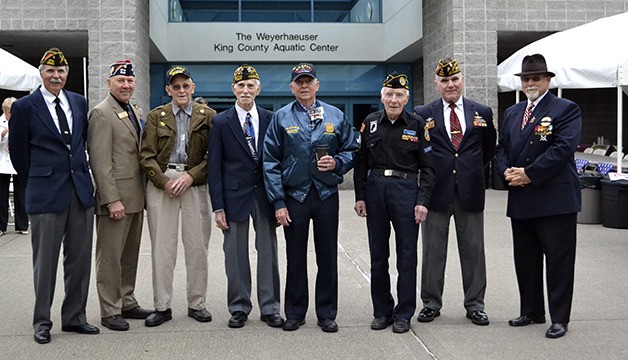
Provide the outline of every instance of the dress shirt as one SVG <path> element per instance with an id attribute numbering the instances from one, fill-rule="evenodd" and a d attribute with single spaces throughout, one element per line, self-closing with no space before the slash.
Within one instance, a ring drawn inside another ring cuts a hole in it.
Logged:
<path id="1" fill-rule="evenodd" d="M 461 128 L 462 134 L 464 136 L 466 129 L 466 124 L 463 107 L 463 100 L 462 95 L 455 103 L 456 106 L 455 110 L 459 120 Z M 442 99 L 443 105 L 443 109 L 444 123 L 447 133 L 451 139 L 451 131 L 450 114 L 451 110 L 450 105 L 451 104 Z"/>
<path id="2" fill-rule="evenodd" d="M 253 106 L 249 112 L 240 107 L 236 101 L 235 107 L 241 126 L 244 130 L 244 126 L 246 119 L 246 114 L 249 113 L 251 117 L 251 123 L 253 124 L 254 130 L 255 139 L 259 139 L 259 116 L 255 102 Z M 258 150 L 257 148 L 258 144 L 255 144 L 257 152 Z"/>
<path id="3" fill-rule="evenodd" d="M 189 101 L 185 108 L 179 108 L 173 101 L 172 106 L 173 113 L 175 117 L 177 129 L 175 142 L 169 161 L 170 163 L 183 164 L 187 164 L 188 159 L 186 150 L 189 138 L 189 125 L 192 113 L 192 101 Z"/>
<path id="4" fill-rule="evenodd" d="M 40 86 L 40 90 L 53 120 L 56 126 L 60 133 L 61 133 L 58 117 L 56 111 L 56 105 L 55 100 L 57 97 L 46 89 L 44 86 Z M 72 113 L 68 98 L 63 90 L 61 90 L 58 97 L 60 100 L 60 105 L 62 109 L 66 115 L 67 120 L 70 131 L 72 133 L 73 124 L 73 120 Z"/>

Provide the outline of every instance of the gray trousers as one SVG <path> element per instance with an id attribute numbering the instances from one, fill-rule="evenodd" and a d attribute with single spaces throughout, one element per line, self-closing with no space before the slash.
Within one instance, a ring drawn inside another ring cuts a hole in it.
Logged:
<path id="1" fill-rule="evenodd" d="M 32 230 L 32 238 L 35 302 L 33 322 L 33 327 L 35 331 L 52 328 L 51 313 L 57 274 L 57 268 L 61 246 L 63 243 L 63 260 L 65 295 L 62 305 L 61 312 L 62 325 L 78 325 L 86 323 L 86 306 L 89 287 L 91 265 L 94 212 L 94 207 L 85 209 L 73 190 L 69 207 L 61 213 L 30 214 Z"/>
<path id="2" fill-rule="evenodd" d="M 486 286 L 486 272 L 484 243 L 483 212 L 470 212 L 463 210 L 456 194 L 453 202 L 447 211 L 441 212 L 430 210 L 427 216 L 427 220 L 421 225 L 423 246 L 422 253 L 421 296 L 424 307 L 439 311 L 442 307 L 442 297 L 444 285 L 445 269 L 447 257 L 448 235 L 451 216 L 454 217 L 462 274 L 464 295 L 464 307 L 469 311 L 484 309 L 484 298 Z"/>
<path id="3" fill-rule="evenodd" d="M 276 219 L 265 216 L 260 210 L 255 199 L 253 210 L 251 214 L 255 231 L 255 246 L 257 253 L 257 297 L 260 309 L 262 315 L 278 314 L 280 310 L 280 284 L 278 268 L 278 262 L 276 228 Z M 249 256 L 249 220 L 242 222 L 228 221 L 229 230 L 223 231 L 224 237 L 223 249 L 225 254 L 225 268 L 228 281 L 227 298 L 229 312 L 232 314 L 238 310 L 249 314 L 252 308 L 251 295 L 251 274 Z"/>

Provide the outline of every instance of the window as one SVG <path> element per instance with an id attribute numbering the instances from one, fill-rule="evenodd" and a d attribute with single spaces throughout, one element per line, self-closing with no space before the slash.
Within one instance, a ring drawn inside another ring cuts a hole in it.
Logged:
<path id="1" fill-rule="evenodd" d="M 266 22 L 281 23 L 300 22 L 345 23 L 381 23 L 381 0 L 285 0 L 275 1 L 253 0 L 215 0 L 211 1 L 195 0 L 170 0 L 170 22 Z"/>

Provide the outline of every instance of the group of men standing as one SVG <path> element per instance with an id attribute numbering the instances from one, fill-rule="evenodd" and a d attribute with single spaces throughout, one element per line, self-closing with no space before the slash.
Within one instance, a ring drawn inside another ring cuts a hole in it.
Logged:
<path id="1" fill-rule="evenodd" d="M 383 82 L 380 95 L 384 109 L 365 117 L 357 141 L 351 124 L 339 109 L 316 98 L 320 84 L 313 64 L 300 63 L 291 70 L 290 88 L 296 99 L 274 113 L 257 106 L 254 100 L 261 90 L 260 75 L 247 63 L 234 70 L 232 88 L 237 102 L 221 114 L 191 100 L 196 86 L 188 69 L 177 65 L 168 70 L 166 90 L 173 100 L 149 112 L 145 122 L 137 108 L 129 104 L 136 84 L 133 65 L 128 59 L 111 64 L 107 82 L 110 94 L 88 114 L 85 98 L 63 89 L 70 69 L 61 50 L 53 48 L 45 52 L 40 65 L 43 87 L 13 104 L 10 136 L 11 158 L 18 174 L 27 183 L 26 209 L 31 218 L 35 291 L 34 338 L 37 343 L 50 342 L 50 315 L 60 248 L 63 243 L 66 296 L 62 308 L 62 331 L 96 335 L 100 329 L 87 323 L 85 311 L 91 264 L 93 218 L 96 214 L 96 277 L 102 325 L 117 332 L 129 329 L 128 319 L 144 319 L 145 326 L 158 326 L 172 319 L 173 276 L 177 255 L 179 219 L 186 266 L 188 316 L 202 323 L 213 319 L 206 307 L 211 206 L 216 227 L 223 231 L 229 327 L 243 328 L 252 309 L 249 251 L 249 223 L 252 218 L 257 254 L 257 296 L 262 322 L 292 332 L 304 324 L 308 306 L 307 248 L 311 219 L 317 269 L 315 295 L 316 322 L 324 332 L 337 332 L 338 272 L 337 268 L 339 183 L 355 164 L 356 214 L 366 218 L 371 259 L 372 330 L 382 330 L 393 324 L 394 333 L 407 333 L 416 310 L 417 255 L 419 228 L 422 224 L 421 322 L 431 322 L 441 313 L 450 218 L 454 217 L 462 271 L 466 317 L 479 326 L 490 324 L 483 305 L 486 283 L 483 216 L 486 167 L 496 153 L 496 133 L 490 108 L 463 97 L 464 77 L 457 61 L 449 58 L 439 61 L 434 81 L 441 98 L 408 112 L 409 86 L 406 74 L 391 73 Z M 566 333 L 572 298 L 575 251 L 575 218 L 580 201 L 572 155 L 580 135 L 580 113 L 576 105 L 547 93 L 551 75 L 541 54 L 525 58 L 520 75 L 530 106 L 516 105 L 507 110 L 503 134 L 497 148 L 497 169 L 510 186 L 508 214 L 512 219 L 516 268 L 521 298 L 521 316 L 508 322 L 512 327 L 545 322 L 543 299 L 543 255 L 546 259 L 552 325 L 545 336 L 558 338 Z M 147 213 L 152 252 L 154 311 L 140 307 L 134 293 L 144 209 Z M 280 314 L 280 291 L 276 227 L 282 225 L 286 241 L 287 271 L 284 302 L 285 321 Z M 396 306 L 391 290 L 389 270 L 391 223 L 395 233 L 398 273 Z M 96 186 L 94 199 L 90 166 Z"/>

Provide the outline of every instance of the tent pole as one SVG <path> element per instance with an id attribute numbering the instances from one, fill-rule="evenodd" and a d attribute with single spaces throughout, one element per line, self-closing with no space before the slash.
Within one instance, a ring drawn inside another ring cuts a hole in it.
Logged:
<path id="1" fill-rule="evenodd" d="M 83 57 L 83 68 L 84 86 L 84 96 L 87 100 L 87 61 L 86 57 Z"/>
<path id="2" fill-rule="evenodd" d="M 562 98 L 562 88 L 559 87 L 557 90 L 557 97 Z"/>
<path id="3" fill-rule="evenodd" d="M 624 155 L 623 152 L 623 137 L 622 139 L 623 131 L 623 124 L 622 117 L 623 101 L 622 86 L 617 86 L 617 148 L 618 146 L 617 153 L 617 173 L 623 173 L 622 164 L 622 159 Z"/>
<path id="4" fill-rule="evenodd" d="M 519 103 L 520 101 L 520 94 L 518 90 L 516 90 L 515 93 L 515 103 Z"/>

